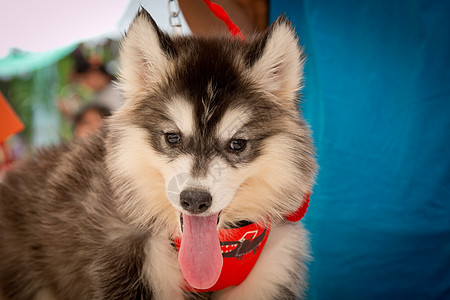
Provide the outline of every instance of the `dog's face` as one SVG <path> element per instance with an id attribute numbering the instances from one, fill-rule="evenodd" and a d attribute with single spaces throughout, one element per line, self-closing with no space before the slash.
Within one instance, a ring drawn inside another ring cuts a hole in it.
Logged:
<path id="1" fill-rule="evenodd" d="M 289 23 L 281 17 L 263 35 L 248 38 L 243 42 L 224 37 L 215 39 L 187 37 L 170 37 L 159 30 L 149 15 L 144 10 L 134 20 L 122 44 L 120 82 L 126 103 L 109 122 L 107 163 L 114 188 L 129 219 L 140 226 L 159 221 L 176 226 L 181 214 L 205 216 L 220 215 L 220 225 L 244 220 L 257 221 L 270 216 L 274 221 L 295 210 L 300 206 L 303 196 L 310 188 L 316 168 L 309 131 L 299 115 L 297 100 L 301 79 L 303 59 L 296 37 Z"/>

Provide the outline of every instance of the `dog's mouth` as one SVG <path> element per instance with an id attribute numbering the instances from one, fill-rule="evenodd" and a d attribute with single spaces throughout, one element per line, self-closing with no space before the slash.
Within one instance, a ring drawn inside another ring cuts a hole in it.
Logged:
<path id="1" fill-rule="evenodd" d="M 182 213 L 180 217 L 182 231 L 181 242 L 178 256 L 178 260 L 185 279 L 191 286 L 197 289 L 207 289 L 213 286 L 217 281 L 221 272 L 223 264 L 223 259 L 217 229 L 217 225 L 219 221 L 219 213 L 206 216 L 191 215 Z"/>

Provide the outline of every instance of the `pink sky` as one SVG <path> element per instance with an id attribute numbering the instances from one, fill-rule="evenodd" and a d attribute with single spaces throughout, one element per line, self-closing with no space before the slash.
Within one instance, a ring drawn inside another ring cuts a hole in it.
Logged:
<path id="1" fill-rule="evenodd" d="M 6 55 L 12 46 L 34 52 L 41 52 L 65 46 L 105 34 L 118 37 L 125 30 L 140 3 L 144 6 L 152 15 L 160 26 L 167 30 L 168 21 L 167 0 L 74 0 L 70 1 L 64 0 L 25 0 L 21 1 L 5 0 L 0 5 L 0 57 Z M 127 12 L 128 2 L 132 2 Z"/>

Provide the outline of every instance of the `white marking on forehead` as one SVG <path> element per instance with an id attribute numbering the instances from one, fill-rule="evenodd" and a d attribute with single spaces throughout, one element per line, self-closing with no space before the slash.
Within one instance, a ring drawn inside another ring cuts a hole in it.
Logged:
<path id="1" fill-rule="evenodd" d="M 203 119 L 203 123 L 206 125 L 214 113 L 215 110 L 214 105 L 212 108 L 210 105 L 215 96 L 215 89 L 214 89 L 212 81 L 209 81 L 207 87 L 207 97 L 209 98 L 202 98 L 202 102 L 204 110 Z"/>
<path id="2" fill-rule="evenodd" d="M 192 135 L 194 131 L 194 116 L 193 107 L 184 99 L 179 98 L 174 100 L 168 104 L 168 112 L 170 117 L 175 123 L 181 132 L 185 135 Z"/>
<path id="3" fill-rule="evenodd" d="M 213 84 L 211 80 L 208 82 L 207 89 L 207 94 L 209 98 L 210 99 L 212 100 L 215 96 L 215 87 L 214 89 Z"/>
<path id="4" fill-rule="evenodd" d="M 217 134 L 220 139 L 225 140 L 232 138 L 236 133 L 238 131 L 247 123 L 250 117 L 249 113 L 244 111 L 241 109 L 233 109 L 226 112 L 220 121 L 217 127 Z"/>

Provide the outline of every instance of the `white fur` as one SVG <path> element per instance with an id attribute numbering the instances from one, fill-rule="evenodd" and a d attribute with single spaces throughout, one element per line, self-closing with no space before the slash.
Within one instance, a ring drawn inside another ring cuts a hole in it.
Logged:
<path id="1" fill-rule="evenodd" d="M 148 279 L 153 290 L 153 295 L 155 299 L 170 299 L 172 300 L 183 299 L 182 287 L 184 280 L 177 258 L 177 254 L 171 244 L 167 242 L 168 237 L 164 235 L 160 236 L 155 236 L 149 239 L 145 247 L 146 257 L 143 267 L 143 274 Z"/>
<path id="2" fill-rule="evenodd" d="M 161 170 L 165 179 L 168 198 L 172 204 L 179 212 L 184 212 L 179 202 L 179 195 L 184 189 L 193 188 L 199 188 L 210 192 L 213 200 L 212 205 L 208 211 L 204 213 L 205 215 L 217 213 L 226 208 L 232 200 L 236 191 L 245 178 L 239 175 L 240 170 L 232 168 L 221 158 L 216 158 L 211 161 L 206 177 L 198 178 L 193 178 L 190 173 L 192 166 L 192 157 L 188 155 L 183 155 L 168 164 Z"/>
<path id="3" fill-rule="evenodd" d="M 192 135 L 195 129 L 195 124 L 193 108 L 186 100 L 180 99 L 174 99 L 174 101 L 170 102 L 167 107 L 167 110 L 172 121 L 173 120 L 178 128 L 184 136 L 188 136 Z"/>
<path id="4" fill-rule="evenodd" d="M 134 98 L 139 98 L 146 94 L 148 89 L 152 89 L 156 84 L 164 79 L 171 68 L 169 61 L 165 56 L 160 46 L 158 35 L 151 23 L 147 20 L 145 16 L 141 15 L 135 19 L 122 43 L 121 54 L 121 64 L 119 75 L 120 80 L 119 85 L 126 100 L 130 100 Z"/>
<path id="5" fill-rule="evenodd" d="M 272 95 L 282 104 L 291 106 L 296 103 L 292 100 L 297 98 L 297 92 L 300 88 L 301 78 L 302 78 L 303 60 L 300 60 L 301 55 L 301 51 L 297 43 L 297 39 L 293 29 L 284 23 L 276 25 L 268 40 L 261 57 L 250 70 L 250 75 L 255 81 L 259 83 L 261 89 Z"/>
<path id="6" fill-rule="evenodd" d="M 305 177 L 304 181 L 300 182 L 298 180 L 299 176 L 293 176 L 292 172 L 297 170 L 291 167 L 295 162 L 291 160 L 299 156 L 293 153 L 299 149 L 294 149 L 289 146 L 289 138 L 279 135 L 266 140 L 262 153 L 255 161 L 245 168 L 240 168 L 238 172 L 237 176 L 245 180 L 240 186 L 233 200 L 222 216 L 230 221 L 236 221 L 244 219 L 257 221 L 263 216 L 268 214 L 277 219 L 281 219 L 288 213 L 297 210 L 301 203 L 303 195 L 309 191 L 311 183 L 306 175 L 299 175 Z M 298 191 L 298 199 L 286 199 L 280 198 L 280 187 L 292 189 L 294 191 Z"/>
<path id="7" fill-rule="evenodd" d="M 232 138 L 249 120 L 249 112 L 244 111 L 236 108 L 226 112 L 218 124 L 217 129 L 217 135 L 219 139 L 225 142 Z"/>
<path id="8" fill-rule="evenodd" d="M 128 125 L 115 147 L 115 151 L 111 151 L 107 157 L 109 168 L 113 169 L 116 177 L 111 179 L 122 182 L 126 178 L 128 184 L 120 185 L 118 192 L 122 195 L 137 195 L 137 199 L 121 199 L 119 204 L 123 210 L 129 212 L 132 216 L 131 221 L 140 227 L 153 218 L 162 222 L 173 229 L 178 225 L 175 212 L 167 199 L 164 182 L 164 178 L 159 170 L 163 169 L 164 163 L 159 155 L 151 148 L 149 144 L 142 142 L 148 138 L 148 133 L 143 129 Z M 130 149 L 133 149 L 133 153 L 130 153 Z"/>
<path id="9" fill-rule="evenodd" d="M 199 179 L 202 185 L 206 185 L 211 193 L 213 201 L 212 205 L 207 213 L 218 213 L 225 209 L 231 202 L 237 190 L 244 179 L 240 175 L 239 170 L 231 167 L 221 158 L 215 158 L 210 163 L 208 172 L 206 177 Z"/>
<path id="10" fill-rule="evenodd" d="M 166 165 L 161 171 L 164 177 L 166 187 L 166 191 L 169 199 L 172 204 L 178 211 L 182 210 L 180 203 L 180 199 L 179 194 L 188 186 L 195 186 L 194 180 L 190 177 L 190 172 L 192 165 L 192 157 L 188 155 L 182 155 L 178 157 L 178 158 L 171 162 L 166 164 Z"/>

